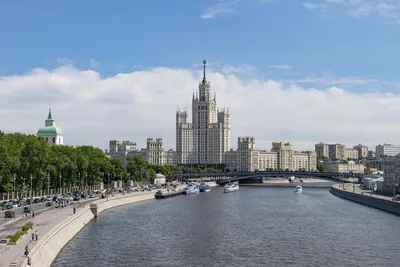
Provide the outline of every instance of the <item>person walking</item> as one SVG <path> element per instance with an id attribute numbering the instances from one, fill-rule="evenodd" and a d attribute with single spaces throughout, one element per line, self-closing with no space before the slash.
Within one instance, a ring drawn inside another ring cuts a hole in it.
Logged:
<path id="1" fill-rule="evenodd" d="M 36 241 L 38 241 L 38 232 L 36 231 L 35 233 Z"/>
<path id="2" fill-rule="evenodd" d="M 35 233 L 33 232 L 32 231 L 31 238 L 32 236 L 32 241 L 34 241 L 35 237 Z"/>
<path id="3" fill-rule="evenodd" d="M 28 257 L 29 253 L 29 249 L 28 245 L 26 245 L 25 250 L 25 256 Z"/>

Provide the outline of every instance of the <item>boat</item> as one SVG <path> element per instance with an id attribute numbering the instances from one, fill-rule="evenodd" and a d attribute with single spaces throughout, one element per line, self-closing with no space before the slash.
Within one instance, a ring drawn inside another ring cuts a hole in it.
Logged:
<path id="1" fill-rule="evenodd" d="M 184 190 L 183 193 L 187 195 L 195 194 L 199 192 L 199 188 L 198 185 L 190 184 L 188 184 Z"/>
<path id="2" fill-rule="evenodd" d="M 302 192 L 302 187 L 299 185 L 297 185 L 295 191 L 295 192 L 299 193 Z"/>
<path id="3" fill-rule="evenodd" d="M 225 185 L 224 189 L 224 193 L 226 193 L 235 192 L 239 190 L 239 186 L 238 182 L 234 182 L 234 183 L 229 182 L 229 183 Z"/>
<path id="4" fill-rule="evenodd" d="M 165 189 L 161 190 L 157 190 L 154 196 L 155 196 L 156 199 L 162 199 L 171 197 L 175 196 L 182 195 L 182 191 L 180 190 L 168 190 Z"/>
<path id="5" fill-rule="evenodd" d="M 209 185 L 205 183 L 201 183 L 199 187 L 200 192 L 210 192 L 211 190 Z"/>

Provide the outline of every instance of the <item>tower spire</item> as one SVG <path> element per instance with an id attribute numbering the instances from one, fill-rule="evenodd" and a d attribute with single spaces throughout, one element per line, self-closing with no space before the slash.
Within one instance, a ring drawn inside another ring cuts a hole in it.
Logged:
<path id="1" fill-rule="evenodd" d="M 48 118 L 46 119 L 51 120 L 52 120 L 51 108 L 49 109 Z"/>
<path id="2" fill-rule="evenodd" d="M 205 84 L 206 82 L 206 62 L 207 64 L 206 60 L 203 60 L 203 78 L 202 83 Z"/>

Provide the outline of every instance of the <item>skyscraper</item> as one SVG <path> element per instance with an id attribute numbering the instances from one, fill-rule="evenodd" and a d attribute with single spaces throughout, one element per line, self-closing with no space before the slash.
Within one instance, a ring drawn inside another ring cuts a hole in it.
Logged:
<path id="1" fill-rule="evenodd" d="M 229 109 L 217 109 L 216 98 L 215 92 L 213 98 L 211 97 L 210 84 L 206 78 L 206 62 L 204 59 L 203 64 L 203 78 L 198 87 L 199 91 L 193 94 L 192 101 L 192 123 L 188 122 L 187 117 L 188 117 L 187 110 L 181 111 L 179 108 L 176 113 L 176 140 L 177 162 L 181 165 L 200 165 L 204 167 L 216 167 L 216 165 L 223 163 L 225 152 L 229 150 L 230 144 L 230 118 Z"/>

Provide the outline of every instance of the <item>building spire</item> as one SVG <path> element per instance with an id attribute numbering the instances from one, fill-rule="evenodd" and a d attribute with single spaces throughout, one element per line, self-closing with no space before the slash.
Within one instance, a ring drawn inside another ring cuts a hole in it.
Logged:
<path id="1" fill-rule="evenodd" d="M 51 108 L 49 109 L 48 118 L 46 119 L 51 120 L 52 120 Z"/>
<path id="2" fill-rule="evenodd" d="M 205 84 L 206 82 L 206 69 L 205 71 L 206 67 L 206 62 L 207 64 L 206 60 L 203 60 L 203 78 L 202 83 Z"/>

